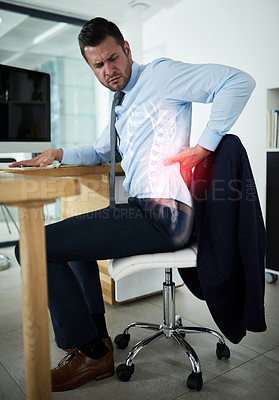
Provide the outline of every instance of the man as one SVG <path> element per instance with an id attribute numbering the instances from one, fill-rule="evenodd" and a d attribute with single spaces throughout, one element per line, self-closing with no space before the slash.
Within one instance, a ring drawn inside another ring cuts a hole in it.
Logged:
<path id="1" fill-rule="evenodd" d="M 95 18 L 85 24 L 78 37 L 81 53 L 99 81 L 112 92 L 124 92 L 123 102 L 115 108 L 117 119 L 115 126 L 118 137 L 118 148 L 122 158 L 121 164 L 125 174 L 124 187 L 130 195 L 128 203 L 62 221 L 46 227 L 49 305 L 53 326 L 58 346 L 71 351 L 52 372 L 53 391 L 73 389 L 93 378 L 97 380 L 114 374 L 113 347 L 107 331 L 104 315 L 104 308 L 97 264 L 95 260 L 120 257 L 143 253 L 173 251 L 186 246 L 191 234 L 193 217 L 191 196 L 187 186 L 190 182 L 192 168 L 211 152 L 215 150 L 222 137 L 233 125 L 245 106 L 255 85 L 253 78 L 240 70 L 220 65 L 192 65 L 168 59 L 158 59 L 147 65 L 139 65 L 133 61 L 130 47 L 115 24 L 102 18 Z M 66 149 L 50 149 L 31 160 L 18 162 L 11 165 L 45 166 L 56 160 L 71 164 L 96 165 L 110 161 L 110 140 L 109 127 L 102 134 L 93 145 Z M 213 103 L 210 119 L 196 146 L 189 149 L 192 102 Z"/>

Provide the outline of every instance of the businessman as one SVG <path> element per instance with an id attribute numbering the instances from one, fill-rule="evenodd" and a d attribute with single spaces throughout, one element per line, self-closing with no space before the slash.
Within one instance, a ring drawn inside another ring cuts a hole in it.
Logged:
<path id="1" fill-rule="evenodd" d="M 186 246 L 191 234 L 193 218 L 191 195 L 188 188 L 193 167 L 215 149 L 222 138 L 232 127 L 244 108 L 255 86 L 253 78 L 245 72 L 226 66 L 213 64 L 193 65 L 164 58 L 158 59 L 146 65 L 140 65 L 133 61 L 130 47 L 115 24 L 99 17 L 91 20 L 84 25 L 78 37 L 81 53 L 98 80 L 111 91 L 117 93 L 118 103 L 112 111 L 116 116 L 95 142 L 91 145 L 66 149 L 50 149 L 31 160 L 21 161 L 11 165 L 45 166 L 56 160 L 65 163 L 88 165 L 99 165 L 111 161 L 111 131 L 116 130 L 117 147 L 122 159 L 121 164 L 125 174 L 124 187 L 130 196 L 127 204 L 114 205 L 102 210 L 71 218 L 46 227 L 49 307 L 57 344 L 61 348 L 68 350 L 68 354 L 52 372 L 52 391 L 70 390 L 92 379 L 98 380 L 114 375 L 113 346 L 106 327 L 105 312 L 96 260 L 121 257 L 137 254 L 178 250 Z M 195 147 L 190 148 L 192 102 L 213 103 L 210 118 Z M 18 245 L 15 252 L 18 258 Z"/>

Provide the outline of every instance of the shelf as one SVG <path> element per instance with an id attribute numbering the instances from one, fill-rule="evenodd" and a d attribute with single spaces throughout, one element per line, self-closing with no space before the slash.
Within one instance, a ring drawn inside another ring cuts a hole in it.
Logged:
<path id="1" fill-rule="evenodd" d="M 267 99 L 266 110 L 267 116 L 266 139 L 267 147 L 269 148 L 276 149 L 278 145 L 279 141 L 279 111 L 278 113 L 279 107 L 279 88 L 272 88 L 267 90 Z"/>
<path id="2" fill-rule="evenodd" d="M 269 88 L 271 89 L 267 89 L 267 110 L 270 109 L 278 109 L 279 107 L 279 88 Z"/>

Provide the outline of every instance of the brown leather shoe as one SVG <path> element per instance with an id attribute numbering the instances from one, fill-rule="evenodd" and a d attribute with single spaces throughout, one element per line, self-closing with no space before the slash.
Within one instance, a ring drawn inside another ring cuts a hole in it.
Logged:
<path id="1" fill-rule="evenodd" d="M 113 350 L 113 345 L 112 341 L 110 337 L 108 337 L 101 340 L 103 340 L 103 341 L 106 345 L 108 347 Z"/>
<path id="2" fill-rule="evenodd" d="M 111 349 L 113 349 L 113 345 L 112 341 L 110 337 L 109 337 L 102 339 L 103 341 L 107 346 L 108 347 Z M 77 348 L 72 348 L 68 349 L 64 349 L 65 352 L 70 353 L 74 353 L 72 352 L 76 351 Z"/>
<path id="3" fill-rule="evenodd" d="M 99 359 L 93 359 L 88 357 L 79 350 L 77 349 L 72 353 L 69 354 L 61 360 L 57 367 L 51 370 L 52 382 L 52 391 L 61 391 L 73 389 L 87 382 L 92 379 L 99 380 L 112 376 L 114 373 L 114 369 L 113 348 L 110 348 L 107 354 L 103 357 Z"/>

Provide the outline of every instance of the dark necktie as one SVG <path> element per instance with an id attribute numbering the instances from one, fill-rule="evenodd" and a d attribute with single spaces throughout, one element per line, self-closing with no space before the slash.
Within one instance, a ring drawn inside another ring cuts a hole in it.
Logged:
<path id="1" fill-rule="evenodd" d="M 115 108 L 116 106 L 121 104 L 123 98 L 125 93 L 124 93 L 120 91 L 115 93 L 114 98 L 112 104 L 111 112 L 110 135 L 110 144 L 111 150 L 110 148 L 111 158 L 110 181 L 110 205 L 113 209 L 115 206 L 115 168 L 117 148 L 117 139 L 116 141 L 117 134 L 115 126 L 116 119 Z"/>

